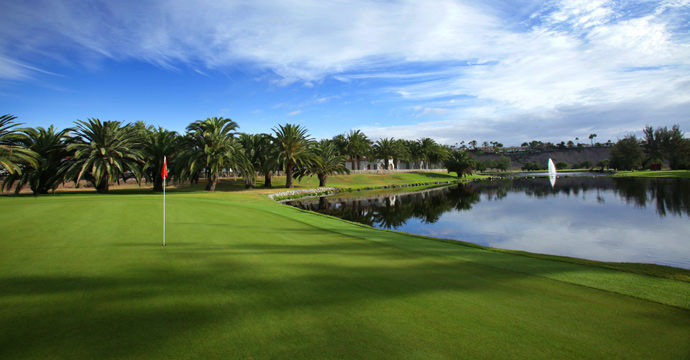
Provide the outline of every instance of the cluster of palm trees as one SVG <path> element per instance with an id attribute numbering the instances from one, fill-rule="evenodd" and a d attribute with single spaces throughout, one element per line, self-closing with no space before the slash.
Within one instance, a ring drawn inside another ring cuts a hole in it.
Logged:
<path id="1" fill-rule="evenodd" d="M 420 169 L 424 167 L 428 168 L 429 164 L 435 164 L 440 163 L 448 157 L 451 151 L 449 147 L 444 145 L 439 144 L 434 140 L 430 138 L 421 138 L 417 140 L 412 140 L 388 138 L 383 138 L 373 142 L 360 130 L 351 130 L 350 132 L 335 136 L 332 140 L 337 149 L 340 153 L 349 157 L 353 163 L 353 169 L 360 170 L 362 169 L 360 165 L 362 159 L 365 158 L 372 160 L 384 160 L 385 164 L 388 160 L 392 160 L 394 169 L 398 169 L 400 161 L 405 161 L 411 163 L 413 168 Z"/>
<path id="2" fill-rule="evenodd" d="M 163 183 L 160 174 L 166 156 L 172 181 L 198 183 L 202 177 L 207 180 L 206 190 L 213 191 L 221 177 L 229 172 L 244 179 L 246 188 L 256 186 L 256 176 L 264 176 L 265 187 L 272 187 L 271 177 L 281 171 L 287 177 L 286 188 L 293 188 L 293 178 L 317 175 L 321 186 L 325 186 L 329 175 L 350 173 L 345 163 L 350 159 L 353 169 L 361 169 L 360 164 L 363 159 L 392 161 L 397 170 L 400 160 L 412 163 L 414 168 L 421 168 L 431 163 L 440 163 L 451 156 L 451 150 L 429 138 L 423 138 L 416 141 L 386 138 L 373 142 L 361 130 L 353 130 L 330 139 L 315 141 L 304 126 L 289 124 L 275 126 L 270 134 L 240 134 L 238 124 L 231 119 L 220 117 L 213 117 L 191 123 L 183 135 L 160 127 L 148 126 L 142 121 L 125 124 L 119 121 L 102 121 L 96 118 L 76 121 L 73 128 L 58 130 L 53 127 L 21 128 L 12 115 L 0 116 L 0 176 L 4 176 L 1 189 L 18 191 L 27 186 L 36 194 L 53 192 L 61 183 L 87 181 L 100 193 L 108 193 L 110 183 L 131 180 L 152 182 L 154 191 L 162 191 Z"/>

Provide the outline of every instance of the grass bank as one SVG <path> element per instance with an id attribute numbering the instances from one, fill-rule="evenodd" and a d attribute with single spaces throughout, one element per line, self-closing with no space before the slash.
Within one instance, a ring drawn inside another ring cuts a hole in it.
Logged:
<path id="1" fill-rule="evenodd" d="M 682 358 L 690 356 L 690 283 L 552 260 L 532 258 L 375 229 L 277 204 L 262 195 L 273 190 L 206 193 L 182 189 L 167 195 L 167 244 L 162 248 L 162 196 L 158 194 L 132 194 L 122 191 L 107 195 L 80 193 L 38 197 L 0 197 L 0 254 L 0 347 L 3 359 L 28 358 L 239 358 L 312 358 L 325 359 L 360 358 L 378 359 L 401 358 L 437 359 L 452 358 Z"/>
<path id="2" fill-rule="evenodd" d="M 651 178 L 690 178 L 690 170 L 665 170 L 661 171 L 620 171 L 615 174 L 615 176 L 626 177 Z"/>
<path id="3" fill-rule="evenodd" d="M 444 173 L 419 171 L 421 172 L 392 173 L 388 174 L 363 174 L 341 175 L 329 176 L 326 186 L 344 189 L 355 189 L 378 188 L 389 185 L 405 185 L 425 183 L 432 183 L 442 181 L 450 181 L 454 182 L 459 180 L 468 181 L 485 178 L 486 176 L 476 174 L 459 178 L 454 173 L 450 174 Z M 304 189 L 317 188 L 319 184 L 318 178 L 314 177 L 306 177 L 299 181 L 295 181 L 294 184 L 295 189 Z M 274 188 L 284 189 L 285 185 L 285 176 L 273 177 L 272 183 Z M 264 178 L 257 178 L 256 189 L 262 189 L 264 185 Z"/>

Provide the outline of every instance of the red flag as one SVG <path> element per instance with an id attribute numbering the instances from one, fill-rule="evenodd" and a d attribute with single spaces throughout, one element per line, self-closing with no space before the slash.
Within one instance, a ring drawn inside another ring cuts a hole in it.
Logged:
<path id="1" fill-rule="evenodd" d="M 166 179 L 168 175 L 167 164 L 167 159 L 168 158 L 164 157 L 164 161 L 162 169 L 161 174 L 162 179 Z"/>

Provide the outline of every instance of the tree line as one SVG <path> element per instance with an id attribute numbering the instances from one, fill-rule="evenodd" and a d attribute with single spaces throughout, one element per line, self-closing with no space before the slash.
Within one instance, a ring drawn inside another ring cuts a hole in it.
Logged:
<path id="1" fill-rule="evenodd" d="M 579 148 L 583 148 L 587 144 L 579 142 L 580 138 L 575 136 L 574 140 L 565 141 L 561 141 L 560 143 L 545 142 L 537 140 L 527 141 L 521 143 L 521 147 L 533 152 Z M 495 141 L 483 141 L 480 148 L 477 140 L 472 140 L 468 142 L 462 141 L 456 144 L 456 149 L 467 150 L 487 150 L 494 153 L 506 152 L 506 149 L 502 143 Z M 594 140 L 598 135 L 595 133 L 591 133 L 588 137 L 590 141 L 590 147 L 609 147 L 613 145 L 612 141 L 608 140 L 606 143 L 594 142 Z"/>
<path id="2" fill-rule="evenodd" d="M 251 134 L 239 132 L 239 125 L 229 118 L 215 117 L 195 121 L 188 125 L 184 134 L 145 124 L 141 121 L 126 124 L 119 121 L 102 121 L 96 118 L 75 121 L 75 127 L 59 130 L 54 127 L 20 128 L 13 115 L 2 115 L 0 119 L 0 176 L 4 177 L 1 189 L 18 191 L 27 186 L 36 194 L 49 193 L 65 182 L 88 182 L 100 193 L 108 193 L 110 184 L 131 180 L 152 182 L 154 191 L 162 191 L 163 183 L 160 175 L 164 156 L 168 159 L 169 175 L 172 181 L 198 183 L 202 177 L 207 181 L 206 190 L 214 191 L 220 178 L 229 172 L 244 179 L 246 189 L 256 186 L 256 176 L 263 176 L 265 187 L 272 187 L 272 177 L 279 172 L 286 174 L 286 188 L 293 188 L 293 179 L 301 179 L 306 176 L 318 176 L 320 186 L 325 186 L 329 176 L 335 174 L 350 174 L 345 162 L 350 159 L 353 169 L 362 170 L 361 162 L 383 160 L 385 167 L 392 161 L 393 168 L 398 169 L 401 162 L 407 162 L 417 169 L 429 168 L 429 164 L 441 164 L 450 172 L 455 172 L 460 177 L 491 168 L 504 171 L 512 167 L 510 158 L 502 156 L 497 160 L 478 162 L 465 150 L 439 144 L 429 137 L 412 140 L 388 138 L 372 141 L 360 130 L 352 130 L 329 139 L 315 140 L 304 126 L 290 124 L 278 125 L 269 133 Z M 676 124 L 671 128 L 646 126 L 643 140 L 629 134 L 612 146 L 610 159 L 601 161 L 597 166 L 626 170 L 639 169 L 653 163 L 667 162 L 671 169 L 690 169 L 690 140 L 685 138 L 683 133 Z M 523 170 L 538 170 L 544 166 L 534 163 L 523 164 Z M 558 163 L 559 168 L 565 168 L 568 164 Z M 503 144 L 492 142 L 496 147 Z"/>
<path id="3" fill-rule="evenodd" d="M 570 168 L 587 168 L 592 169 L 596 166 L 602 170 L 609 168 L 620 170 L 631 170 L 650 169 L 654 163 L 660 167 L 665 163 L 672 170 L 690 169 L 690 139 L 686 138 L 678 125 L 674 125 L 669 130 L 667 126 L 654 128 L 648 125 L 643 129 L 643 138 L 639 138 L 633 134 L 626 135 L 611 146 L 611 151 L 608 159 L 600 160 L 595 164 L 590 161 L 586 160 L 578 164 L 572 164 Z M 522 165 L 522 170 L 546 170 L 546 164 L 526 163 Z M 567 168 L 570 164 L 559 162 L 554 165 L 559 170 Z M 597 135 L 591 134 L 590 140 Z"/>
<path id="4" fill-rule="evenodd" d="M 244 179 L 246 188 L 256 187 L 256 176 L 263 176 L 265 187 L 272 187 L 272 176 L 279 172 L 285 173 L 287 189 L 293 187 L 293 179 L 300 179 L 306 176 L 318 176 L 320 186 L 325 186 L 329 175 L 350 173 L 345 161 L 350 158 L 355 169 L 360 170 L 362 159 L 391 161 L 397 170 L 400 161 L 406 161 L 421 169 L 431 163 L 440 163 L 449 157 L 451 149 L 428 138 L 413 140 L 386 138 L 374 142 L 359 130 L 352 130 L 329 139 L 315 140 L 304 126 L 289 124 L 279 125 L 271 129 L 272 133 L 249 134 L 238 131 L 239 125 L 229 118 L 215 117 L 195 121 L 188 125 L 184 134 L 148 125 L 141 121 L 126 124 L 119 121 L 102 121 L 96 118 L 75 121 L 75 127 L 59 130 L 54 127 L 20 128 L 13 115 L 2 115 L 0 119 L 0 172 L 4 173 L 3 190 L 14 188 L 17 193 L 26 185 L 36 194 L 48 193 L 64 183 L 86 181 L 100 193 L 107 193 L 111 183 L 134 179 L 138 182 L 147 181 L 153 183 L 153 191 L 162 191 L 161 173 L 164 156 L 168 162 L 169 175 L 172 181 L 198 183 L 202 177 L 207 181 L 206 190 L 214 191 L 221 176 L 230 172 Z"/>
<path id="5" fill-rule="evenodd" d="M 640 139 L 633 134 L 627 135 L 621 139 L 611 148 L 610 161 L 610 167 L 623 170 L 635 170 L 643 168 L 649 168 L 651 164 L 655 163 L 660 164 L 665 162 L 673 170 L 690 169 L 690 139 L 684 138 L 684 133 L 680 130 L 679 125 L 675 125 L 670 128 L 665 127 L 659 127 L 655 129 L 648 125 L 643 130 L 644 138 Z"/>
<path id="6" fill-rule="evenodd" d="M 594 144 L 593 140 L 598 135 L 590 134 L 589 138 L 592 142 L 592 146 L 603 146 L 612 148 L 609 159 L 600 160 L 595 163 L 588 160 L 570 165 L 565 162 L 558 162 L 554 165 L 559 171 L 569 167 L 575 169 L 583 168 L 590 169 L 598 168 L 603 171 L 605 169 L 630 170 L 650 169 L 654 163 L 660 166 L 666 163 L 671 170 L 690 169 L 690 139 L 686 138 L 679 125 L 675 125 L 670 128 L 664 126 L 655 129 L 648 125 L 643 130 L 644 138 L 638 138 L 633 134 L 626 135 L 615 143 L 609 141 L 605 144 Z M 467 174 L 469 166 L 478 171 L 483 171 L 491 168 L 504 171 L 511 167 L 510 157 L 502 156 L 495 160 L 487 160 L 480 162 L 463 163 L 461 167 Z M 535 140 L 521 145 L 536 151 L 543 150 L 571 148 L 575 146 L 569 142 L 556 145 Z M 525 162 L 520 168 L 525 171 L 538 171 L 547 169 L 547 165 L 535 162 Z"/>

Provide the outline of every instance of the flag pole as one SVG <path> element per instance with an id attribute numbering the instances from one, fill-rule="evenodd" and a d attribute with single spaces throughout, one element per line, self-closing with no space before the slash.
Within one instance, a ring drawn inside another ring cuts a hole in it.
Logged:
<path id="1" fill-rule="evenodd" d="M 163 178 L 163 189 L 164 195 L 163 200 L 164 198 L 163 211 L 163 246 L 166 246 L 165 237 L 165 194 L 166 180 L 167 179 Z"/>
<path id="2" fill-rule="evenodd" d="M 165 197 L 166 179 L 168 174 L 167 167 L 167 157 L 164 156 L 164 161 L 163 166 L 161 172 L 161 176 L 163 180 L 163 191 L 164 195 L 163 200 L 164 200 L 163 205 L 163 246 L 166 246 L 165 235 Z"/>

